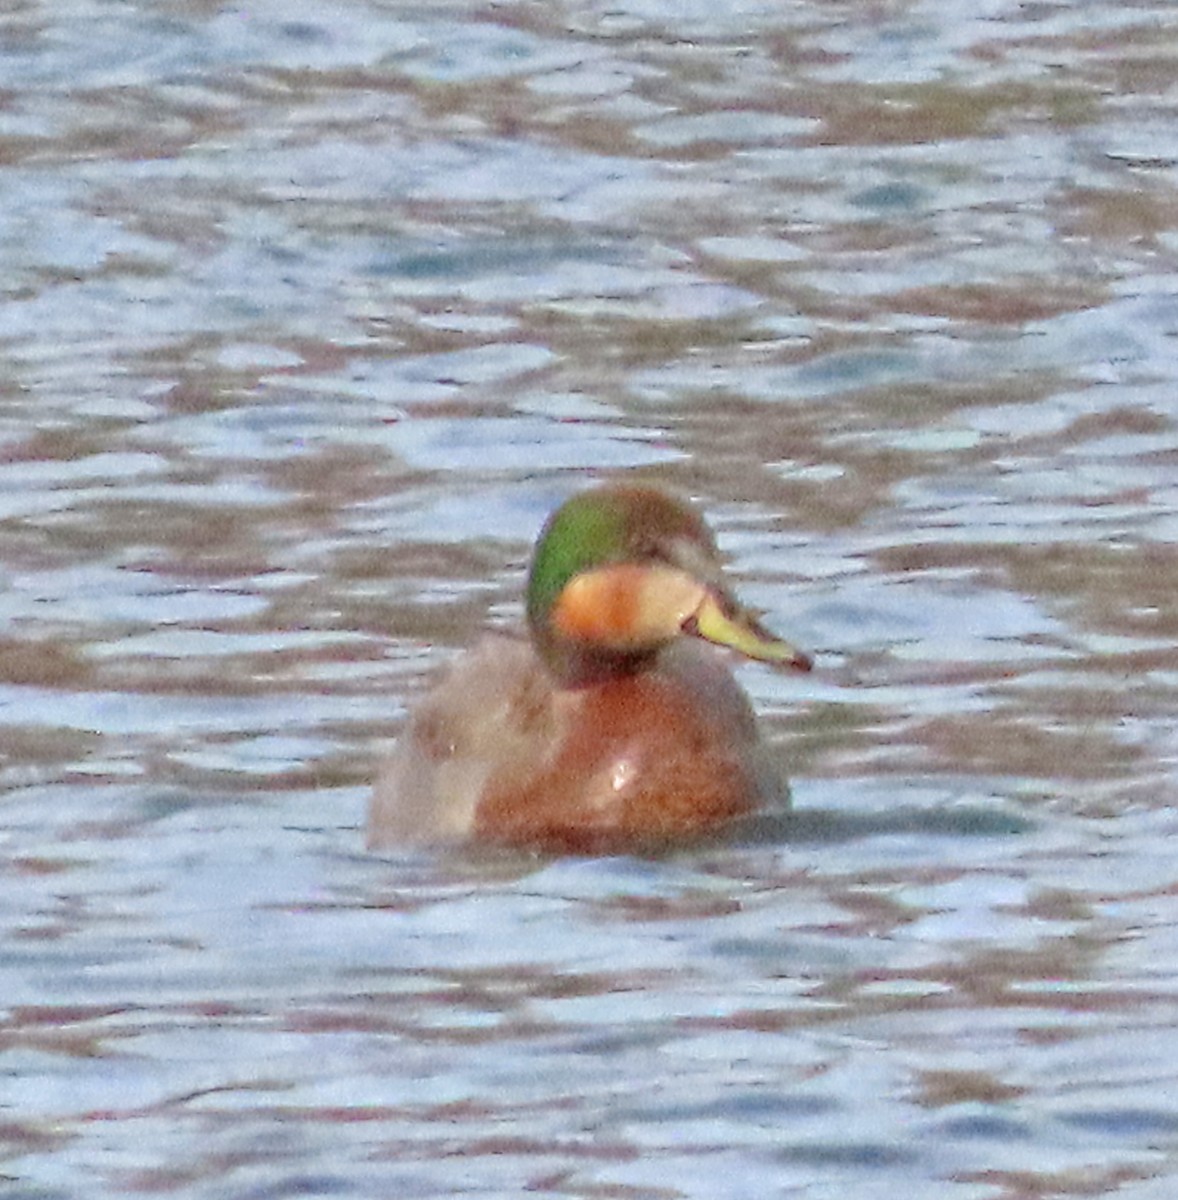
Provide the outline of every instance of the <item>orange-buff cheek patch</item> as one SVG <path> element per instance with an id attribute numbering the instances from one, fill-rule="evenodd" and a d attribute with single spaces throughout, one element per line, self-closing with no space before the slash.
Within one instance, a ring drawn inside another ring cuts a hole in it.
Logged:
<path id="1" fill-rule="evenodd" d="M 703 588 L 682 571 L 667 567 L 620 564 L 584 573 L 574 578 L 561 593 L 552 613 L 552 625 L 563 637 L 620 649 L 637 648 L 658 643 L 675 636 L 683 622 L 700 604 Z"/>

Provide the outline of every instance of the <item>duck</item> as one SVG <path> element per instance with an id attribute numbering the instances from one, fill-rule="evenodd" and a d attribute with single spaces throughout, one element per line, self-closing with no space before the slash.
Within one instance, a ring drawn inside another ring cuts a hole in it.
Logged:
<path id="1" fill-rule="evenodd" d="M 545 853 L 601 854 L 671 846 L 716 835 L 731 823 L 789 795 L 759 735 L 751 703 L 732 675 L 723 652 L 794 670 L 810 671 L 811 656 L 768 630 L 726 586 L 716 543 L 701 514 L 686 500 L 652 484 L 614 481 L 575 493 L 549 516 L 533 549 L 526 585 L 526 635 L 491 632 L 451 665 L 412 713 L 392 755 L 379 772 L 368 810 L 367 844 L 374 851 L 460 841 Z"/>

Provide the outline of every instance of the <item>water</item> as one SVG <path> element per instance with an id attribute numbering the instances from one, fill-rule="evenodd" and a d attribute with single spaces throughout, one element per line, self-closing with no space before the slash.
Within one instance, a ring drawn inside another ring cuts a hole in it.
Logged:
<path id="1" fill-rule="evenodd" d="M 1071 1195 L 1170 1200 L 1178 1173 L 1174 817 L 1178 231 L 1177 45 L 1169 3 L 610 4 L 33 3 L 0 18 L 0 1193 L 27 1200 L 136 1195 L 202 1198 L 514 1196 L 1016 1200 Z M 550 507 L 586 480 L 634 467 L 698 497 L 746 595 L 820 661 L 805 680 L 748 665 L 740 675 L 793 782 L 795 816 L 748 840 L 653 860 L 364 855 L 360 830 L 368 780 L 431 671 L 488 625 L 515 622 L 527 547 Z"/>

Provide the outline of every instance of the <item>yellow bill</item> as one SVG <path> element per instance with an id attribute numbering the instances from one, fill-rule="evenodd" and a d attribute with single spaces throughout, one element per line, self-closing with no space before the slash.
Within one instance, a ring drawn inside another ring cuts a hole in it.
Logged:
<path id="1" fill-rule="evenodd" d="M 750 614 L 732 606 L 726 611 L 723 598 L 710 590 L 705 593 L 699 606 L 684 624 L 684 630 L 714 644 L 730 648 L 751 659 L 768 663 L 786 665 L 798 670 L 809 671 L 813 665 L 810 656 L 790 643 L 773 635 Z"/>

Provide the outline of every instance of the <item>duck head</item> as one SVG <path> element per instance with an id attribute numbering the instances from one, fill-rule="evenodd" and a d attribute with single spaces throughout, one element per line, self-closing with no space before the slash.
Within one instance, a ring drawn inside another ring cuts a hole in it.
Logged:
<path id="1" fill-rule="evenodd" d="M 651 666 L 660 651 L 679 637 L 690 636 L 732 649 L 749 658 L 808 671 L 812 662 L 804 652 L 774 635 L 737 602 L 722 580 L 720 559 L 713 537 L 700 516 L 684 502 L 648 485 L 605 485 L 575 495 L 552 514 L 541 533 L 532 558 L 527 591 L 527 615 L 533 643 L 549 671 L 563 684 L 575 687 L 633 673 Z"/>

